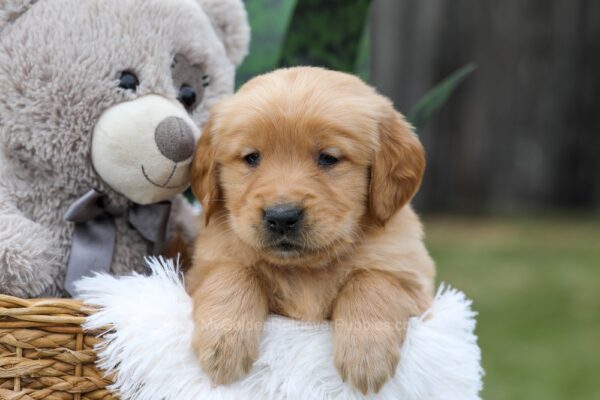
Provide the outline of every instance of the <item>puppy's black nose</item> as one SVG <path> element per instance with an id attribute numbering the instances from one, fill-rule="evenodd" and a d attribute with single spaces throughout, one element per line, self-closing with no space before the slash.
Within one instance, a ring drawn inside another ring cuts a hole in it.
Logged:
<path id="1" fill-rule="evenodd" d="M 267 208 L 264 212 L 264 222 L 268 230 L 273 233 L 279 235 L 292 234 L 297 232 L 301 227 L 303 219 L 303 210 L 297 206 L 284 204 Z"/>

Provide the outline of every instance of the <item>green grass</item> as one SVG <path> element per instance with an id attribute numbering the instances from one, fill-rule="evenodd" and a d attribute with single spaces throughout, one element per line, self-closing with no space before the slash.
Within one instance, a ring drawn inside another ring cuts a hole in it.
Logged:
<path id="1" fill-rule="evenodd" d="M 483 398 L 487 400 L 511 400 L 520 399 L 535 400 L 574 399 L 589 400 L 600 399 L 600 220 L 596 218 L 525 220 L 476 220 L 425 218 L 428 246 L 437 263 L 439 280 L 444 281 L 462 290 L 474 300 L 474 307 L 479 313 L 477 331 L 482 349 L 483 364 L 486 371 Z"/>

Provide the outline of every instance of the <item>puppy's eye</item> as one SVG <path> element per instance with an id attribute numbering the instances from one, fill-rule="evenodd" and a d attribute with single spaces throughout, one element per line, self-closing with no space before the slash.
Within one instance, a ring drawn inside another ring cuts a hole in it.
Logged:
<path id="1" fill-rule="evenodd" d="M 182 85 L 179 92 L 178 99 L 184 106 L 189 113 L 195 108 L 197 100 L 197 96 L 196 92 L 194 88 L 188 85 Z"/>
<path id="2" fill-rule="evenodd" d="M 338 163 L 339 159 L 329 154 L 325 153 L 320 153 L 318 160 L 318 165 L 321 167 L 329 167 L 334 165 Z"/>
<path id="3" fill-rule="evenodd" d="M 133 72 L 129 71 L 124 71 L 120 73 L 119 80 L 119 88 L 126 90 L 130 90 L 135 92 L 140 83 L 138 78 Z"/>
<path id="4" fill-rule="evenodd" d="M 244 157 L 244 161 L 250 166 L 255 167 L 259 165 L 260 163 L 261 158 L 260 153 L 256 152 L 249 154 Z"/>

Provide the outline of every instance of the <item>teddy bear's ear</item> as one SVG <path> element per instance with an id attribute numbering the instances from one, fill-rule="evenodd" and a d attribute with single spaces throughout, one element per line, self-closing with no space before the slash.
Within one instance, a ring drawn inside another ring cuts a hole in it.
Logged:
<path id="1" fill-rule="evenodd" d="M 217 33 L 223 42 L 229 59 L 236 65 L 240 64 L 248 53 L 248 49 L 250 37 L 250 30 L 246 10 L 242 0 L 197 0 L 200 5 L 210 18 Z"/>
<path id="2" fill-rule="evenodd" d="M 12 23 L 24 13 L 39 0 L 0 0 L 0 32 L 2 32 L 6 26 Z"/>

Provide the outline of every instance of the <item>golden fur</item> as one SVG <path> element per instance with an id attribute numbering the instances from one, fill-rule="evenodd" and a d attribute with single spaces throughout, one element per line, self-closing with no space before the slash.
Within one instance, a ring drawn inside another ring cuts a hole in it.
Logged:
<path id="1" fill-rule="evenodd" d="M 342 377 L 363 392 L 377 391 L 393 373 L 399 360 L 399 349 L 408 317 L 422 313 L 429 306 L 433 296 L 434 265 L 424 246 L 420 222 L 408 203 L 420 185 L 425 163 L 423 148 L 409 125 L 387 100 L 354 76 L 317 68 L 302 67 L 280 70 L 252 79 L 235 95 L 216 106 L 200 140 L 192 168 L 192 188 L 204 207 L 205 226 L 197 240 L 191 269 L 187 275 L 187 287 L 193 298 L 196 327 L 194 345 L 204 370 L 216 384 L 230 383 L 247 373 L 257 356 L 261 329 L 269 312 L 305 321 L 331 320 L 333 324 L 336 366 Z M 280 203 L 299 204 L 304 210 L 304 223 L 298 247 L 288 251 L 273 247 L 266 236 L 262 220 L 265 208 Z M 335 165 L 323 167 L 316 162 L 324 151 L 340 160 Z M 243 158 L 252 153 L 261 154 L 258 166 L 248 165 Z"/>

